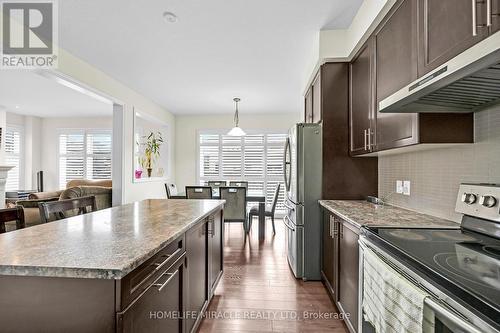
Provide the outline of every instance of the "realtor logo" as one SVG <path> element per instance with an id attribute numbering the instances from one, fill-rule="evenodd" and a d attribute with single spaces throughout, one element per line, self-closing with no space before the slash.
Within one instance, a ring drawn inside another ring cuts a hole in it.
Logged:
<path id="1" fill-rule="evenodd" d="M 55 0 L 33 0 L 28 2 L 20 1 L 9 1 L 5 0 L 1 1 L 2 15 L 2 32 L 1 69 L 22 69 L 45 68 L 53 68 L 57 67 L 57 39 L 58 35 L 57 24 L 57 8 Z"/>

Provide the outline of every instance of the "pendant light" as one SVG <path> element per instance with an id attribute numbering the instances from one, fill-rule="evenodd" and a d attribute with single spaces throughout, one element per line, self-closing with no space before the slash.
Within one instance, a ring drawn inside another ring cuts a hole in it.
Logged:
<path id="1" fill-rule="evenodd" d="M 239 118 L 238 103 L 240 102 L 240 98 L 234 98 L 233 100 L 235 103 L 235 109 L 234 122 L 235 126 L 227 133 L 227 135 L 232 136 L 245 136 L 246 134 L 239 126 Z"/>

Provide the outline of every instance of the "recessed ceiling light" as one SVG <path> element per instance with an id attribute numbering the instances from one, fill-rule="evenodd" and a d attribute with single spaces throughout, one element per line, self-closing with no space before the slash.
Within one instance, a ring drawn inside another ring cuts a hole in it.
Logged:
<path id="1" fill-rule="evenodd" d="M 163 18 L 169 23 L 176 23 L 178 21 L 178 17 L 173 13 L 168 11 L 163 13 Z"/>
<path id="2" fill-rule="evenodd" d="M 18 104 L 17 106 L 16 104 L 15 109 L 19 109 L 20 108 Z"/>

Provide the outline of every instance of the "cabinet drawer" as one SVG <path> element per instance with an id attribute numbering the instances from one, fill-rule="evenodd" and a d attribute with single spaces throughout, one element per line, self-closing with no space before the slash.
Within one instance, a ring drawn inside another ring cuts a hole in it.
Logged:
<path id="1" fill-rule="evenodd" d="M 182 235 L 155 255 L 123 278 L 121 282 L 121 309 L 125 308 L 128 305 L 147 288 L 150 282 L 160 276 L 162 271 L 174 263 L 185 251 L 185 244 L 184 235 Z"/>

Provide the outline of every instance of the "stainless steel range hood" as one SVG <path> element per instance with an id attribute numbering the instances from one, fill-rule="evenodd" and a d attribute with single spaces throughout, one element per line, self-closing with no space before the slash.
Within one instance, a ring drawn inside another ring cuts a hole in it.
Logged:
<path id="1" fill-rule="evenodd" d="M 454 112 L 473 112 L 481 110 L 495 104 L 500 104 L 500 31 L 484 40 L 465 51 L 423 77 L 396 92 L 379 103 L 379 111 L 383 113 Z"/>

